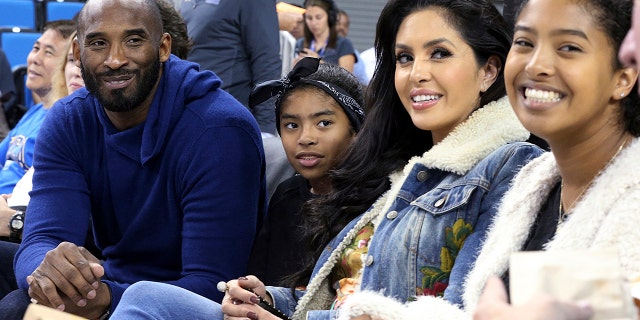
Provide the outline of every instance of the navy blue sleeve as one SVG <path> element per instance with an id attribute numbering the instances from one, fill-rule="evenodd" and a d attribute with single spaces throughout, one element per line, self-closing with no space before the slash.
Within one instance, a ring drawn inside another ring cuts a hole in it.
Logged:
<path id="1" fill-rule="evenodd" d="M 281 77 L 282 63 L 280 56 L 279 33 L 279 28 L 276 10 L 274 0 L 255 0 L 253 1 L 243 1 L 242 18 L 242 28 L 243 42 L 246 48 L 250 61 L 252 77 L 251 78 L 251 87 L 268 80 L 278 79 Z M 275 134 L 275 115 L 273 102 L 267 101 L 253 108 L 253 113 L 262 131 Z"/>
<path id="2" fill-rule="evenodd" d="M 48 251 L 54 249 L 62 240 L 82 245 L 85 239 L 89 225 L 91 208 L 89 197 L 89 189 L 84 175 L 80 170 L 78 151 L 86 140 L 94 143 L 96 137 L 75 131 L 79 128 L 73 125 L 73 121 L 68 121 L 67 114 L 64 107 L 57 107 L 50 110 L 39 131 L 40 137 L 45 135 L 46 139 L 38 139 L 35 146 L 34 165 L 33 189 L 30 193 L 31 198 L 26 216 L 22 242 L 20 248 L 15 257 L 15 270 L 18 286 L 23 289 L 28 288 L 26 277 L 32 273 L 40 264 Z"/>

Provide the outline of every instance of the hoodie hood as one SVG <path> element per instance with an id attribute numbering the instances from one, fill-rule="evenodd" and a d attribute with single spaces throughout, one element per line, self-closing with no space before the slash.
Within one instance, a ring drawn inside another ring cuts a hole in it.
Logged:
<path id="1" fill-rule="evenodd" d="M 199 64 L 180 59 L 172 54 L 169 59 L 163 63 L 162 73 L 145 121 L 136 127 L 122 131 L 115 130 L 102 106 L 95 100 L 98 115 L 105 128 L 105 134 L 113 148 L 144 165 L 160 153 L 167 144 L 167 140 L 176 124 L 182 116 L 190 102 L 200 99 L 209 93 L 220 88 L 222 82 L 212 71 L 199 72 Z"/>
<path id="2" fill-rule="evenodd" d="M 164 63 L 163 72 L 144 126 L 140 158 L 143 165 L 161 151 L 169 134 L 182 115 L 188 103 L 204 96 L 209 92 L 214 91 L 220 87 L 223 82 L 212 72 L 199 72 L 199 65 L 179 58 L 172 54 L 169 60 Z M 178 82 L 179 86 L 171 85 Z"/>

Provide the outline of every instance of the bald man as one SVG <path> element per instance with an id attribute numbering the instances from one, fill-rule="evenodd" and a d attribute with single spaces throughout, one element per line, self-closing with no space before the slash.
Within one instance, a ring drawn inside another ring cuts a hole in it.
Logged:
<path id="1" fill-rule="evenodd" d="M 86 86 L 70 99 L 61 100 L 44 121 L 41 131 L 47 143 L 37 143 L 31 200 L 27 211 L 22 244 L 15 257 L 15 272 L 19 288 L 0 301 L 1 316 L 20 318 L 29 300 L 90 319 L 105 318 L 117 305 L 124 290 L 132 283 L 143 280 L 170 283 L 219 302 L 223 295 L 216 290 L 216 282 L 238 277 L 245 272 L 254 235 L 265 208 L 265 162 L 259 127 L 249 111 L 220 88 L 221 82 L 211 71 L 200 72 L 197 65 L 171 55 L 171 36 L 162 32 L 161 16 L 154 0 L 89 0 L 80 13 L 78 23 L 78 38 L 73 47 L 75 61 L 82 71 Z M 89 227 L 93 229 L 96 244 L 105 260 L 99 260 L 82 247 Z"/>

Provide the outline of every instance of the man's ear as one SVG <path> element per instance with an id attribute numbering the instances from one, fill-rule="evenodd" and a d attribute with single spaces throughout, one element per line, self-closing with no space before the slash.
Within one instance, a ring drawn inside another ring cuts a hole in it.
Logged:
<path id="1" fill-rule="evenodd" d="M 171 49 L 172 41 L 171 36 L 167 33 L 163 33 L 160 43 L 159 49 L 159 53 L 160 61 L 162 62 L 166 62 L 169 58 L 171 53 Z"/>
<path id="2" fill-rule="evenodd" d="M 74 60 L 74 64 L 79 68 L 81 67 L 80 54 L 80 48 L 79 43 L 77 38 L 72 41 L 72 48 Z"/>
<path id="3" fill-rule="evenodd" d="M 493 55 L 492 54 L 482 67 L 483 72 L 482 73 L 482 77 L 481 92 L 483 93 L 487 91 L 496 80 L 502 68 L 502 64 L 500 60 L 497 56 Z"/>

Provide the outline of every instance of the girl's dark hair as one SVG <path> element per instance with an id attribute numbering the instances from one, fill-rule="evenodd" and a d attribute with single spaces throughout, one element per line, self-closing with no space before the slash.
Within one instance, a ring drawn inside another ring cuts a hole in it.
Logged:
<path id="1" fill-rule="evenodd" d="M 584 12 L 588 12 L 591 16 L 597 28 L 604 32 L 613 48 L 611 62 L 614 69 L 620 69 L 624 67 L 618 59 L 618 53 L 622 43 L 629 29 L 631 28 L 633 0 L 575 0 L 576 4 L 583 6 Z M 640 136 L 640 98 L 637 93 L 638 91 L 638 82 L 636 82 L 631 93 L 621 100 L 621 121 L 626 131 L 636 137 Z M 517 18 L 529 0 L 524 0 L 519 9 L 516 15 Z"/>
<path id="2" fill-rule="evenodd" d="M 307 268 L 294 275 L 294 282 L 298 284 L 309 278 L 314 265 L 325 246 L 353 219 L 367 210 L 390 186 L 388 174 L 402 168 L 412 156 L 421 155 L 433 146 L 431 133 L 417 128 L 404 108 L 395 90 L 394 79 L 396 66 L 395 41 L 399 26 L 408 15 L 421 10 L 436 8 L 441 11 L 451 26 L 458 30 L 465 41 L 473 50 L 479 67 L 492 56 L 497 56 L 501 63 L 499 75 L 493 84 L 481 97 L 481 106 L 498 99 L 506 94 L 502 70 L 511 44 L 511 31 L 496 8 L 487 0 L 390 0 L 383 9 L 377 24 L 375 43 L 377 66 L 367 92 L 366 102 L 368 113 L 362 129 L 347 152 L 345 159 L 331 175 L 334 191 L 327 195 L 310 200 L 303 208 L 306 219 L 306 240 L 310 246 Z M 430 32 L 427 30 L 417 30 L 414 32 Z"/>
<path id="3" fill-rule="evenodd" d="M 336 48 L 337 36 L 336 24 L 337 14 L 337 8 L 333 0 L 306 0 L 304 3 L 304 7 L 305 9 L 311 6 L 316 6 L 321 8 L 327 13 L 329 28 L 330 33 L 327 45 L 328 48 Z M 306 17 L 303 30 L 304 28 L 304 33 L 303 48 L 309 48 L 312 40 L 315 39 L 313 35 L 306 24 Z"/>
<path id="4" fill-rule="evenodd" d="M 361 84 L 355 76 L 344 68 L 336 65 L 325 63 L 320 63 L 316 72 L 303 78 L 304 79 L 320 81 L 328 83 L 341 88 L 350 96 L 362 107 L 364 106 L 364 95 Z M 330 96 L 322 90 L 310 84 L 305 84 L 303 83 L 293 88 L 286 90 L 279 101 L 285 101 L 290 94 L 300 89 L 311 89 L 328 96 Z M 276 119 L 278 131 L 280 123 L 278 110 L 281 108 L 276 108 Z M 355 129 L 352 122 L 352 128 L 355 132 L 360 131 Z"/>

